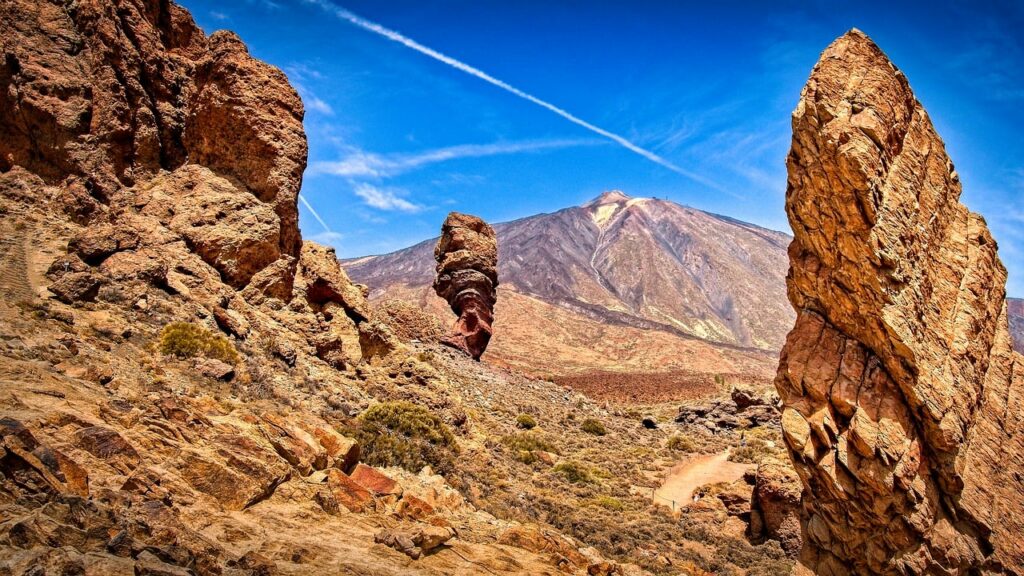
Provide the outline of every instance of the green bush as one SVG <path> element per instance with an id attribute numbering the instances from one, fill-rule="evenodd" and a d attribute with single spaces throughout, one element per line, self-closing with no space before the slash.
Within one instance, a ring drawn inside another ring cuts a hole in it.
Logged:
<path id="1" fill-rule="evenodd" d="M 376 466 L 398 466 L 416 473 L 428 464 L 439 474 L 446 474 L 454 470 L 454 458 L 459 452 L 455 438 L 450 429 L 440 418 L 423 407 L 404 401 L 377 403 L 358 417 L 358 426 L 353 432 L 361 447 L 361 459 L 368 464 Z"/>
<path id="2" fill-rule="evenodd" d="M 179 358 L 189 358 L 200 357 L 216 359 L 235 365 L 239 360 L 239 355 L 229 340 L 222 335 L 212 333 L 199 325 L 185 322 L 180 322 L 166 325 L 161 332 L 159 340 L 159 349 L 162 354 L 175 356 Z"/>
<path id="3" fill-rule="evenodd" d="M 587 433 L 598 436 L 604 436 L 607 432 L 603 424 L 599 421 L 593 418 L 586 418 L 581 424 L 581 430 Z"/>
<path id="4" fill-rule="evenodd" d="M 521 414 L 517 416 L 516 421 L 518 427 L 528 430 L 534 429 L 537 425 L 536 421 L 530 414 Z"/>
<path id="5" fill-rule="evenodd" d="M 561 474 L 567 480 L 572 483 L 588 483 L 592 482 L 591 474 L 587 467 L 580 463 L 572 461 L 566 461 L 556 465 L 553 470 L 557 473 Z"/>
<path id="6" fill-rule="evenodd" d="M 521 432 L 506 436 L 501 439 L 502 444 L 509 448 L 512 453 L 515 460 L 527 464 L 534 464 L 538 459 L 536 451 L 558 452 L 554 445 L 536 433 L 530 432 Z"/>
<path id="7" fill-rule="evenodd" d="M 667 444 L 667 448 L 674 451 L 691 452 L 696 451 L 696 445 L 690 437 L 684 434 L 676 434 L 669 438 Z"/>

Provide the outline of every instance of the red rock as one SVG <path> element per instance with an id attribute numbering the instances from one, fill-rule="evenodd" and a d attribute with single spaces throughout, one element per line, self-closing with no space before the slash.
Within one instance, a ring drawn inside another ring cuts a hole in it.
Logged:
<path id="1" fill-rule="evenodd" d="M 494 229 L 478 217 L 452 212 L 447 217 L 442 227 L 442 233 L 434 252 L 437 263 L 434 288 L 438 295 L 445 299 L 458 317 L 451 334 L 441 342 L 458 349 L 478 361 L 485 350 L 492 334 L 493 309 L 497 298 L 497 241 Z"/>
<path id="2" fill-rule="evenodd" d="M 356 466 L 350 475 L 351 479 L 368 490 L 376 496 L 401 496 L 403 489 L 397 482 L 376 469 L 361 463 Z"/>
<path id="3" fill-rule="evenodd" d="M 336 515 L 342 508 L 350 512 L 358 513 L 369 509 L 373 503 L 373 495 L 363 486 L 337 469 L 328 469 L 327 474 L 327 486 L 317 494 L 317 501 L 325 511 Z"/>

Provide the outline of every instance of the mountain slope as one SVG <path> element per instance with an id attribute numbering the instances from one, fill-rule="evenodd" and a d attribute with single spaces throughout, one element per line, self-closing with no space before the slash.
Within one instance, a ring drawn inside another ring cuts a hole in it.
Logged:
<path id="1" fill-rule="evenodd" d="M 740 375 L 760 380 L 771 378 L 782 339 L 794 317 L 784 297 L 787 235 L 661 200 L 629 198 L 620 192 L 608 192 L 583 205 L 495 225 L 499 243 L 499 297 L 495 312 L 495 335 L 485 356 L 489 362 L 548 377 L 607 372 L 642 374 L 654 372 L 689 381 L 694 373 Z M 397 299 L 411 301 L 449 324 L 454 318 L 445 302 L 432 293 L 434 238 L 394 253 L 342 261 L 353 280 L 370 285 L 373 300 Z"/>
<path id="2" fill-rule="evenodd" d="M 1024 354 L 1024 299 L 1012 298 L 1007 298 L 1007 307 L 1009 319 L 1011 337 L 1013 341 L 1013 346 L 1016 351 Z"/>

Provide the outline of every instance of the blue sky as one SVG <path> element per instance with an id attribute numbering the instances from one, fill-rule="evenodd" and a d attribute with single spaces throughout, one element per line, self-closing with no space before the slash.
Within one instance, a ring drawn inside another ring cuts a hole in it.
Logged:
<path id="1" fill-rule="evenodd" d="M 866 31 L 907 75 L 943 137 L 964 183 L 963 201 L 988 219 L 1010 273 L 1010 295 L 1024 296 L 1024 60 L 1024 3 L 929 3 L 896 5 L 886 2 L 715 3 L 567 1 L 563 2 L 256 0 L 182 0 L 204 30 L 233 29 L 247 42 L 254 55 L 283 69 L 304 98 L 310 154 L 302 195 L 318 214 L 301 207 L 303 235 L 335 246 L 342 257 L 391 251 L 436 235 L 446 212 L 459 209 L 498 222 L 578 204 L 611 188 L 633 195 L 661 197 L 788 232 L 783 206 L 791 112 L 817 56 L 832 40 L 853 26 Z M 366 28 L 375 23 L 454 60 L 448 64 Z M 470 66 L 505 84 L 502 88 L 454 66 Z M 339 10 L 366 19 L 361 28 Z M 507 88 L 538 98 L 530 102 Z"/>

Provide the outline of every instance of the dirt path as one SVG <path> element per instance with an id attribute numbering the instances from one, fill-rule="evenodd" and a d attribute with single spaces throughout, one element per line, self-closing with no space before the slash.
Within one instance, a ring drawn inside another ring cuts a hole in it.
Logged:
<path id="1" fill-rule="evenodd" d="M 707 484 L 719 482 L 732 482 L 740 479 L 747 470 L 754 468 L 753 464 L 743 464 L 728 461 L 729 451 L 727 450 L 716 454 L 697 456 L 677 464 L 670 469 L 662 486 L 654 491 L 653 498 L 656 503 L 672 506 L 675 510 L 692 503 L 693 494 L 696 489 Z"/>

